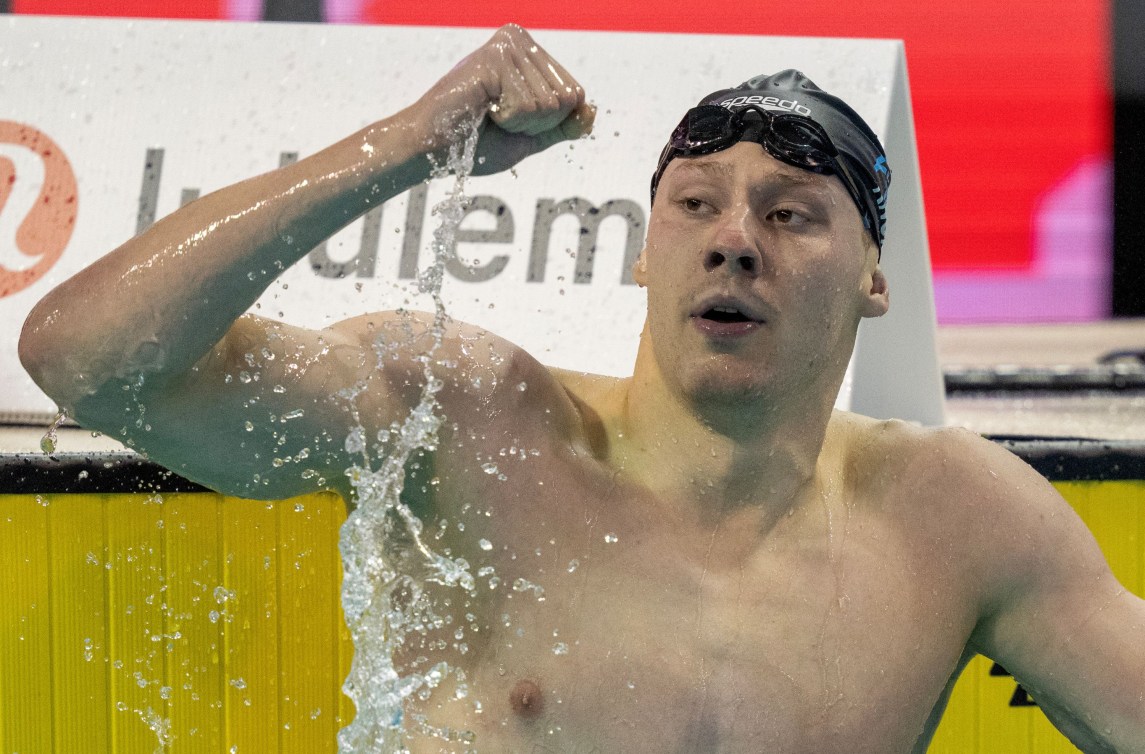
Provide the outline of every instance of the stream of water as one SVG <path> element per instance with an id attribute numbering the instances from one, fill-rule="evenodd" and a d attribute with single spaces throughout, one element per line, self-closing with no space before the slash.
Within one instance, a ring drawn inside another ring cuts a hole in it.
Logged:
<path id="1" fill-rule="evenodd" d="M 339 751 L 345 754 L 404 752 L 405 703 L 412 695 L 428 693 L 450 674 L 455 675 L 457 693 L 464 693 L 465 683 L 460 671 L 443 662 L 421 671 L 395 667 L 394 652 L 411 633 L 422 633 L 440 626 L 443 620 L 423 590 L 428 582 L 473 593 L 474 581 L 467 562 L 436 553 L 422 537 L 422 522 L 401 499 L 407 461 L 417 450 L 434 451 L 441 422 L 436 396 L 443 384 L 435 372 L 435 355 L 441 343 L 447 318 L 441 295 L 444 266 L 465 210 L 465 183 L 473 168 L 480 118 L 460 132 L 450 149 L 447 163 L 434 172 L 436 177 L 453 174 L 453 186 L 446 199 L 433 208 L 440 221 L 433 234 L 433 263 L 418 276 L 419 291 L 432 296 L 434 307 L 432 347 L 420 355 L 424 380 L 420 401 L 403 421 L 392 426 L 378 442 L 389 450 L 377 459 L 371 455 L 371 441 L 360 427 L 347 438 L 347 450 L 362 458 L 349 472 L 356 494 L 356 505 L 341 528 L 340 547 L 343 564 L 342 606 L 355 649 L 352 666 L 342 689 L 356 704 L 356 717 L 338 735 Z M 467 731 L 435 731 L 442 737 L 465 741 L 473 737 Z M 383 347 L 380 341 L 375 347 L 380 362 Z M 354 400 L 353 390 L 344 397 Z"/>

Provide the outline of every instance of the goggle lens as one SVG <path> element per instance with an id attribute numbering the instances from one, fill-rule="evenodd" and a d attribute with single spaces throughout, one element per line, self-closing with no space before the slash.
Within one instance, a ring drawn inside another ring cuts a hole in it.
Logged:
<path id="1" fill-rule="evenodd" d="M 792 116 L 773 117 L 771 124 L 771 133 L 781 141 L 794 147 L 821 149 L 823 145 L 823 137 L 812 124 Z"/>

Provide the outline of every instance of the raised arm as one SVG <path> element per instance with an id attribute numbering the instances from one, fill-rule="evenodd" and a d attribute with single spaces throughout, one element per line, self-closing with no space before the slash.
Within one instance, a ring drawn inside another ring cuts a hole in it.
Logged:
<path id="1" fill-rule="evenodd" d="M 996 476 L 978 489 L 992 512 L 984 528 L 992 528 L 995 541 L 986 544 L 994 554 L 986 578 L 990 586 L 988 605 L 971 641 L 973 648 L 1000 663 L 1026 687 L 1054 724 L 1085 752 L 1145 753 L 1145 602 L 1125 589 L 1112 574 L 1095 540 L 1068 504 L 1035 471 L 1003 451 L 979 440 L 971 455 Z"/>
<path id="2" fill-rule="evenodd" d="M 274 498 L 340 484 L 345 434 L 354 424 L 345 400 L 330 397 L 370 379 L 378 364 L 370 348 L 373 329 L 389 319 L 343 324 L 318 333 L 243 314 L 280 273 L 357 216 L 429 177 L 432 162 L 476 119 L 483 116 L 476 173 L 496 172 L 562 140 L 580 137 L 591 128 L 592 113 L 578 84 L 519 27 L 507 26 L 459 64 L 415 104 L 299 162 L 214 192 L 170 215 L 52 291 L 30 313 L 20 340 L 20 359 L 39 386 L 84 425 L 120 437 L 162 463 L 224 492 Z M 371 398 L 378 413 L 394 415 L 408 402 L 408 391 L 378 389 L 409 382 L 398 363 L 390 379 L 373 381 Z"/>

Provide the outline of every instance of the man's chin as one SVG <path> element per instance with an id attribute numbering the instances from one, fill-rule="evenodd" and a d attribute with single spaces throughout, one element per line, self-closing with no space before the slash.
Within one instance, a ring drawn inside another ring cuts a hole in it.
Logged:
<path id="1" fill-rule="evenodd" d="M 743 411 L 753 404 L 765 399 L 772 392 L 769 388 L 769 381 L 762 375 L 734 375 L 717 373 L 700 375 L 689 385 L 684 386 L 685 393 L 693 404 L 699 409 Z"/>

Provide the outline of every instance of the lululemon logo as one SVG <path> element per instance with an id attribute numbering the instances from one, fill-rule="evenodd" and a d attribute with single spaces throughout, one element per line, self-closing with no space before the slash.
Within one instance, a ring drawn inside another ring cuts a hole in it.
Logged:
<path id="1" fill-rule="evenodd" d="M 58 145 L 44 133 L 32 126 L 11 121 L 0 120 L 0 298 L 11 295 L 29 286 L 45 274 L 60 258 L 74 230 L 78 204 L 76 179 L 70 163 Z"/>

